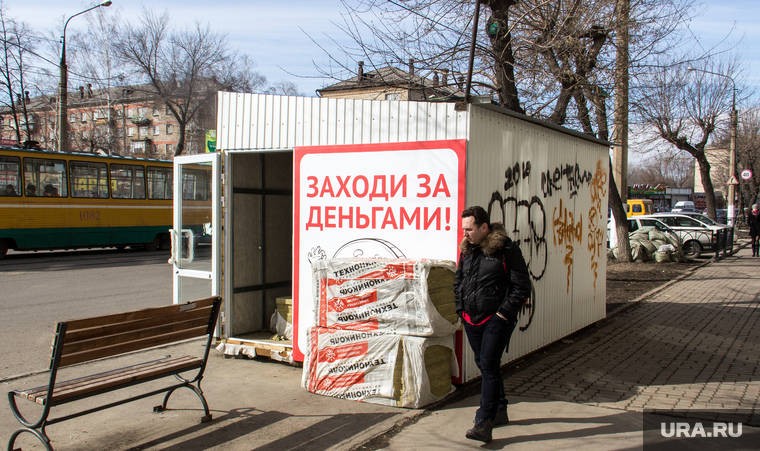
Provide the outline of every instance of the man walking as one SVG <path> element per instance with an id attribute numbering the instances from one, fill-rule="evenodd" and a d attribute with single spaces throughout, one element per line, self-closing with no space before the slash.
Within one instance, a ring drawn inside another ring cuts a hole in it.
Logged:
<path id="1" fill-rule="evenodd" d="M 507 349 L 511 335 L 517 323 L 517 314 L 530 296 L 530 278 L 526 264 L 518 246 L 506 234 L 504 226 L 499 223 L 489 223 L 490 218 L 482 207 L 477 206 L 468 208 L 462 212 L 463 239 L 460 244 L 460 254 L 454 286 L 457 312 L 464 322 L 464 329 L 474 354 L 476 364 L 481 372 L 481 400 L 476 415 L 473 428 L 467 431 L 466 438 L 486 442 L 491 442 L 493 426 L 508 424 L 507 406 L 500 369 L 502 356 Z"/>

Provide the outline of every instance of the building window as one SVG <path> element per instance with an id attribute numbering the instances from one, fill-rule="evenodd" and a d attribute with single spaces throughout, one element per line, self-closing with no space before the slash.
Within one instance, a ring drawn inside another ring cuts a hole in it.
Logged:
<path id="1" fill-rule="evenodd" d="M 82 112 L 81 115 L 81 122 L 87 122 L 87 112 Z"/>
<path id="2" fill-rule="evenodd" d="M 159 135 L 160 133 L 160 126 L 157 125 L 153 127 L 153 135 Z"/>
<path id="3" fill-rule="evenodd" d="M 167 155 L 171 155 L 173 151 L 173 145 L 171 144 L 166 144 L 166 153 Z"/>
<path id="4" fill-rule="evenodd" d="M 134 110 L 132 108 L 128 108 L 127 111 L 127 117 L 132 117 L 134 114 Z"/>
<path id="5" fill-rule="evenodd" d="M 400 100 L 400 94 L 398 93 L 386 93 L 385 96 L 385 100 Z"/>
<path id="6" fill-rule="evenodd" d="M 100 119 L 101 115 L 101 113 L 100 112 L 96 110 L 97 111 L 93 111 L 93 120 L 95 120 Z"/>
<path id="7" fill-rule="evenodd" d="M 131 147 L 132 153 L 137 153 L 138 151 L 143 152 L 145 151 L 145 142 L 143 141 L 136 141 L 131 144 Z"/>
<path id="8" fill-rule="evenodd" d="M 154 108 L 153 111 L 153 116 L 157 117 L 158 115 L 159 117 L 160 112 L 158 108 Z"/>
<path id="9" fill-rule="evenodd" d="M 165 113 L 167 116 L 172 114 L 171 111 L 170 107 L 167 105 L 165 108 Z"/>
<path id="10" fill-rule="evenodd" d="M 148 136 L 149 132 L 149 127 L 147 126 L 140 126 L 138 129 L 138 133 L 140 137 L 143 137 Z"/>
<path id="11" fill-rule="evenodd" d="M 139 117 L 143 118 L 147 117 L 148 113 L 148 108 L 144 107 L 140 107 L 142 108 L 139 108 Z"/>
<path id="12" fill-rule="evenodd" d="M 74 113 L 70 113 L 72 114 L 69 114 L 69 122 L 71 123 L 75 123 L 76 121 L 76 115 Z"/>
<path id="13" fill-rule="evenodd" d="M 127 136 L 132 137 L 130 136 L 134 136 L 135 131 L 135 127 L 127 127 Z"/>
<path id="14" fill-rule="evenodd" d="M 173 134 L 173 130 L 174 126 L 173 125 L 167 124 L 166 127 L 166 134 L 169 135 Z"/>

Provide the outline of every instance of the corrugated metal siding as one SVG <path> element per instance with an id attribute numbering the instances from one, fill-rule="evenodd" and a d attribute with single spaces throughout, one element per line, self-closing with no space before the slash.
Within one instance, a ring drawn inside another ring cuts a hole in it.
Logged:
<path id="1" fill-rule="evenodd" d="M 453 103 L 438 103 L 395 101 L 377 101 L 346 99 L 333 99 L 220 92 L 219 97 L 219 109 L 217 129 L 217 147 L 224 150 L 291 149 L 297 146 L 358 144 L 393 142 L 423 141 L 467 138 L 468 112 L 455 112 Z"/>
<path id="2" fill-rule="evenodd" d="M 490 211 L 492 220 L 504 222 L 509 236 L 518 242 L 532 274 L 534 294 L 530 309 L 524 310 L 504 361 L 511 361 L 561 338 L 605 316 L 605 245 L 601 249 L 601 257 L 595 257 L 597 278 L 595 288 L 589 246 L 589 210 L 602 205 L 601 222 L 603 239 L 606 226 L 607 196 L 608 149 L 602 145 L 472 105 L 469 137 L 466 194 L 466 205 L 482 205 Z M 479 373 L 471 358 L 466 358 L 465 379 L 471 379 Z M 592 182 L 600 182 L 603 177 L 603 190 L 592 205 Z M 598 163 L 602 173 L 597 174 Z M 554 184 L 555 173 L 559 177 Z"/>

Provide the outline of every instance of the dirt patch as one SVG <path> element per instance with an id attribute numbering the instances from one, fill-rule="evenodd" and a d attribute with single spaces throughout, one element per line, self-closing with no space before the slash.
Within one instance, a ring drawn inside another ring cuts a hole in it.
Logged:
<path id="1" fill-rule="evenodd" d="M 630 301 L 637 298 L 643 294 L 668 282 L 684 274 L 689 273 L 706 262 L 707 260 L 702 259 L 683 263 L 627 262 L 619 262 L 615 260 L 608 260 L 606 277 L 607 285 L 606 303 L 608 313 L 626 305 Z"/>

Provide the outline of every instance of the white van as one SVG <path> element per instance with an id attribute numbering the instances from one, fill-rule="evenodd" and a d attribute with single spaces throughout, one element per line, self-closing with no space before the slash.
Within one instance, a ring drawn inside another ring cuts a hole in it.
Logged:
<path id="1" fill-rule="evenodd" d="M 695 212 L 695 206 L 693 202 L 691 201 L 680 201 L 675 204 L 675 205 L 672 210 L 672 212 L 680 212 L 684 211 L 689 212 Z"/>

